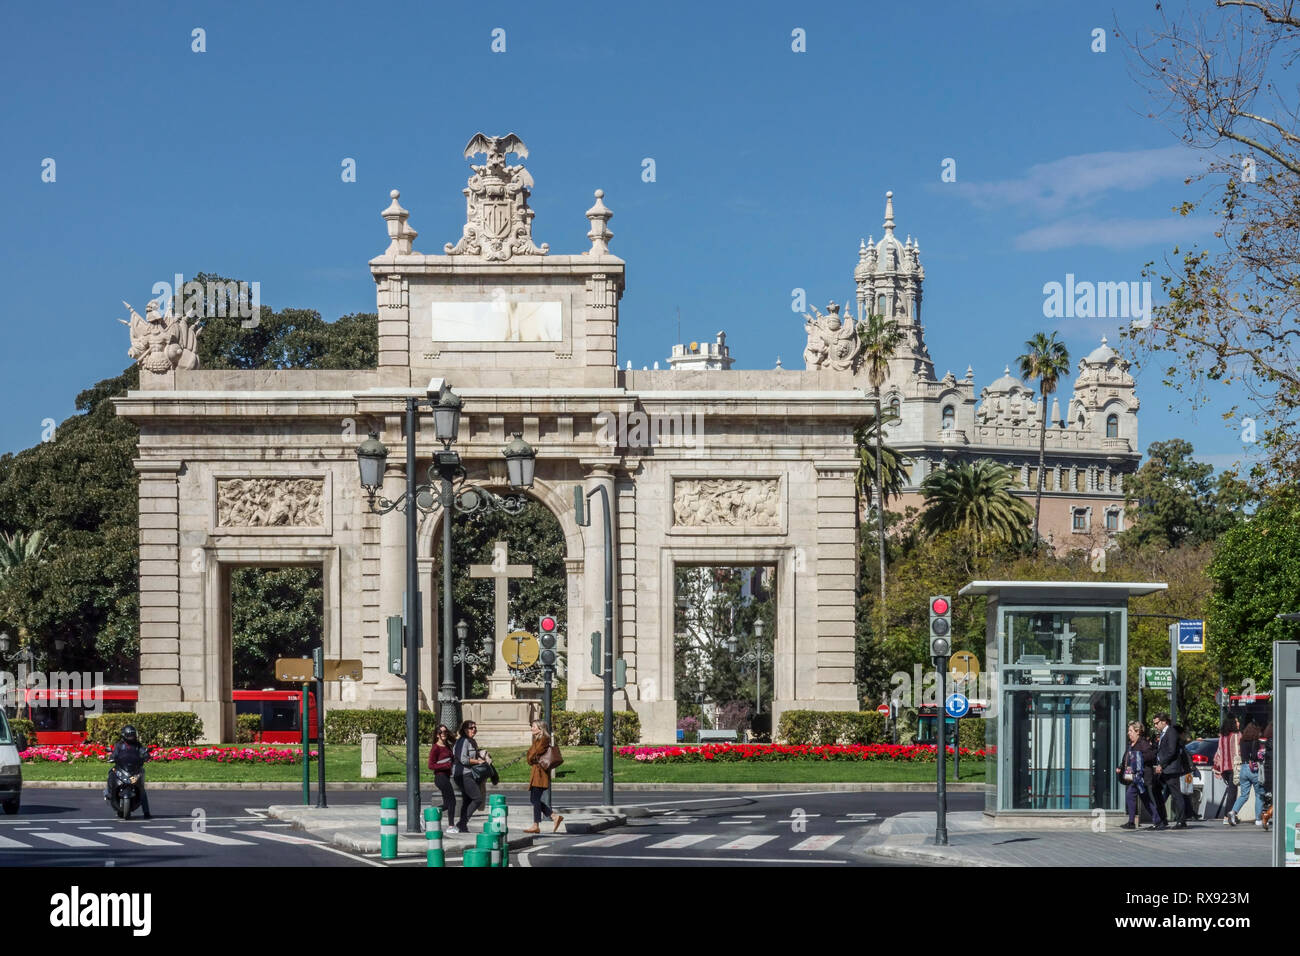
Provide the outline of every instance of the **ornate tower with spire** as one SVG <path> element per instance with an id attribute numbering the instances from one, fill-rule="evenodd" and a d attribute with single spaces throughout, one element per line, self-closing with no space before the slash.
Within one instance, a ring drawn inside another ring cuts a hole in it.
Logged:
<path id="1" fill-rule="evenodd" d="M 924 341 L 921 311 L 925 271 L 919 257 L 919 244 L 908 235 L 905 242 L 900 242 L 895 235 L 893 194 L 890 190 L 886 195 L 883 237 L 877 243 L 870 238 L 860 242 L 858 263 L 854 271 L 859 316 L 878 314 L 896 321 L 906 336 L 904 344 L 897 354 L 898 364 L 890 363 L 895 374 L 903 373 L 933 375 L 933 366 Z"/>

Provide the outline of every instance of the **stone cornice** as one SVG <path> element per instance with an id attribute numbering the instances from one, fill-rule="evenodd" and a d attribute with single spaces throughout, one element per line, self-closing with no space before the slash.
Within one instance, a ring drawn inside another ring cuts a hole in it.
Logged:
<path id="1" fill-rule="evenodd" d="M 142 473 L 155 473 L 178 474 L 184 466 L 184 462 L 178 459 L 133 459 L 133 466 L 136 471 Z"/>

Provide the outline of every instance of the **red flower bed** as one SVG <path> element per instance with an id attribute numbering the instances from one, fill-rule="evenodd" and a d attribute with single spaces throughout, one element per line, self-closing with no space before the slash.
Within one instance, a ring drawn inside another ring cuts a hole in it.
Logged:
<path id="1" fill-rule="evenodd" d="M 768 761 L 813 760 L 922 762 L 937 761 L 937 748 L 933 745 L 906 745 L 876 744 L 832 745 L 732 744 L 725 743 L 694 746 L 628 746 L 616 748 L 615 752 L 620 757 L 642 762 L 679 763 L 707 761 Z M 960 755 L 982 760 L 991 755 L 990 750 L 961 748 Z M 952 755 L 955 749 L 949 745 L 945 751 Z"/>
<path id="2" fill-rule="evenodd" d="M 225 763 L 270 764 L 295 764 L 300 762 L 301 756 L 298 750 L 270 748 L 224 747 L 167 747 L 149 746 L 151 761 L 166 762 L 189 761 L 205 761 Z M 108 763 L 113 749 L 100 744 L 84 743 L 79 745 L 47 746 L 30 747 L 19 755 L 22 760 L 28 762 L 51 762 L 64 763 L 91 760 Z M 310 756 L 315 757 L 318 752 L 312 751 Z"/>

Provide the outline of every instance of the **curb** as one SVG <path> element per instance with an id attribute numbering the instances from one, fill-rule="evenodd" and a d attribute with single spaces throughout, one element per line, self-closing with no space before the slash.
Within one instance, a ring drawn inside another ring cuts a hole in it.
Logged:
<path id="1" fill-rule="evenodd" d="M 631 783 L 618 785 L 621 792 L 773 792 L 790 791 L 815 792 L 935 792 L 936 784 L 913 782 L 877 782 L 809 783 L 786 782 L 780 783 Z M 302 792 L 301 782 L 211 782 L 155 781 L 149 780 L 148 790 L 277 790 Z M 327 793 L 344 792 L 405 791 L 405 782 L 327 782 Z M 24 789 L 102 789 L 103 781 L 51 781 L 29 780 L 24 782 Z M 557 793 L 597 792 L 603 789 L 602 783 L 570 783 L 555 787 Z M 984 792 L 985 783 L 947 783 L 947 792 Z M 496 792 L 527 793 L 528 783 L 502 783 L 489 789 Z"/>
<path id="2" fill-rule="evenodd" d="M 876 846 L 865 849 L 865 855 L 935 866 L 990 868 L 1005 867 L 1013 865 L 1000 862 L 982 861 L 943 855 L 937 852 L 914 847 L 894 846 Z"/>

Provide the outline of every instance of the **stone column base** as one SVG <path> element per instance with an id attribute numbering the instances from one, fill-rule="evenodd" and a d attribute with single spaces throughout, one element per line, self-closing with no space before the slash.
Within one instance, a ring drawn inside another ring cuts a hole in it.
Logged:
<path id="1" fill-rule="evenodd" d="M 477 727 L 476 740 L 481 747 L 528 747 L 532 740 L 531 721 L 540 718 L 540 704 L 534 701 L 494 700 L 462 700 L 462 718 L 474 721 Z"/>

